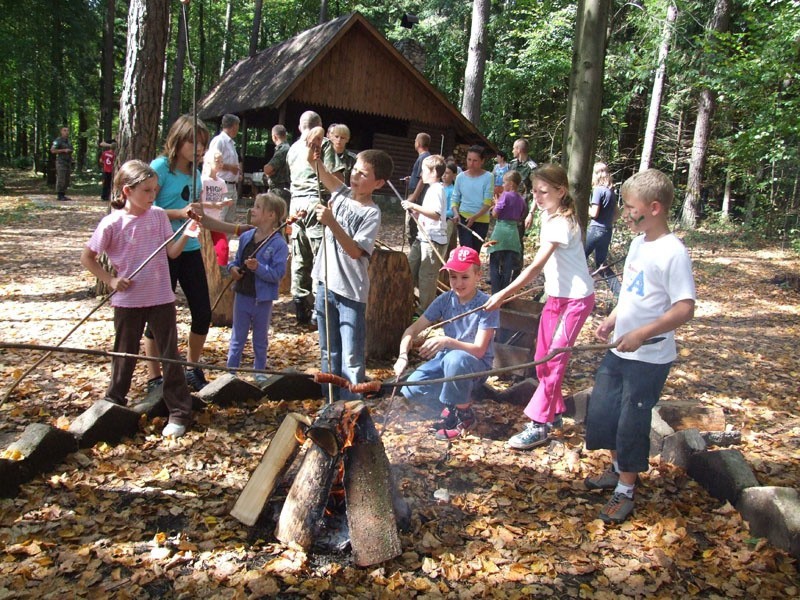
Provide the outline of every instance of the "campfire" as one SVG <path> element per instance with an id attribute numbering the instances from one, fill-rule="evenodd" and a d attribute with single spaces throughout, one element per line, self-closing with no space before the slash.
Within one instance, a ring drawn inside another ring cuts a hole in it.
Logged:
<path id="1" fill-rule="evenodd" d="M 301 415 L 290 413 L 283 421 L 230 514 L 246 525 L 253 525 L 304 444 L 307 448 L 280 512 L 275 533 L 276 538 L 283 543 L 296 545 L 308 550 L 323 539 L 339 539 L 338 548 L 346 546 L 347 532 L 355 564 L 368 567 L 401 555 L 397 518 L 407 518 L 407 506 L 395 490 L 388 459 L 374 423 L 364 403 L 360 401 L 340 401 L 324 406 L 313 422 Z M 346 526 L 345 536 L 332 530 L 340 526 Z M 338 518 L 343 506 L 346 519 Z"/>

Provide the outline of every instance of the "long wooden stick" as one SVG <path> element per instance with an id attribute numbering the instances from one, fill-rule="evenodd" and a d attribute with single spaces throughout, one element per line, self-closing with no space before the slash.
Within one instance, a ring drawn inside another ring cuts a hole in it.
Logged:
<path id="1" fill-rule="evenodd" d="M 191 221 L 187 219 L 180 227 L 133 271 L 127 278 L 131 280 L 180 233 L 184 230 Z M 32 365 L 16 378 L 0 400 L 0 406 L 2 406 L 23 379 L 46 360 L 52 353 L 52 349 L 43 355 Z M 113 297 L 117 290 L 112 290 L 109 294 L 104 297 L 94 308 L 65 335 L 61 339 L 54 348 L 61 346 L 66 340 L 98 310 L 104 305 Z"/>
<path id="2" fill-rule="evenodd" d="M 488 302 L 480 306 L 445 320 L 433 324 L 425 329 L 430 330 L 443 327 L 445 325 L 453 322 L 471 314 L 484 310 Z M 504 300 L 503 303 L 504 304 L 518 298 L 542 291 L 543 287 L 536 287 L 516 294 Z"/>
<path id="3" fill-rule="evenodd" d="M 486 240 L 469 227 L 459 219 L 457 222 L 457 225 L 465 229 L 483 244 L 485 244 Z"/>

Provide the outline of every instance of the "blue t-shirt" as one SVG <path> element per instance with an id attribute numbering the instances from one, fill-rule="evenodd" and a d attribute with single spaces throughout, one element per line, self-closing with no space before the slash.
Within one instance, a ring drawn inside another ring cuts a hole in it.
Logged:
<path id="1" fill-rule="evenodd" d="M 164 210 L 183 209 L 192 202 L 191 187 L 193 177 L 176 170 L 170 172 L 167 156 L 160 156 L 152 161 L 150 165 L 157 173 L 160 188 L 154 204 Z M 188 238 L 184 248 L 184 252 L 200 250 L 200 243 L 198 238 Z M 202 186 L 202 178 L 198 170 L 196 181 L 196 193 L 193 198 L 199 202 Z M 185 219 L 169 220 L 174 233 L 184 223 Z"/>
<path id="2" fill-rule="evenodd" d="M 590 221 L 590 226 L 601 226 L 609 229 L 613 228 L 616 203 L 616 195 L 612 189 L 604 186 L 597 186 L 593 189 L 590 205 L 599 205 L 599 211 L 597 216 Z"/>
<path id="3" fill-rule="evenodd" d="M 444 334 L 457 340 L 472 343 L 475 339 L 479 330 L 499 328 L 499 310 L 489 311 L 481 310 L 463 317 L 443 326 Z M 490 296 L 479 290 L 470 302 L 461 304 L 455 293 L 451 290 L 436 298 L 425 311 L 423 316 L 433 323 L 453 318 L 475 309 L 485 304 Z M 492 341 L 482 359 L 488 368 L 492 365 L 494 354 Z"/>

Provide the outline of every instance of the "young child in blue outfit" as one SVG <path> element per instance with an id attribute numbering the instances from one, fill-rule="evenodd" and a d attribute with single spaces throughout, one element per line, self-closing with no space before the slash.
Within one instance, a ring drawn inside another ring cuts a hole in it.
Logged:
<path id="1" fill-rule="evenodd" d="M 408 381 L 421 384 L 402 387 L 402 394 L 409 399 L 439 400 L 444 406 L 441 415 L 442 420 L 433 424 L 436 440 L 447 441 L 458 437 L 475 425 L 475 416 L 471 406 L 473 389 L 480 379 L 462 379 L 439 384 L 423 384 L 427 380 L 490 370 L 493 362 L 493 341 L 494 333 L 499 324 L 499 311 L 479 310 L 444 325 L 442 333 L 425 339 L 418 351 L 428 361 L 419 367 L 409 376 Z M 481 274 L 481 264 L 478 252 L 471 248 L 460 246 L 454 249 L 442 269 L 448 271 L 451 290 L 434 300 L 421 317 L 405 330 L 400 343 L 399 356 L 394 366 L 395 373 L 399 378 L 408 365 L 408 354 L 416 337 L 434 323 L 457 317 L 484 305 L 490 296 L 478 290 Z"/>
<path id="2" fill-rule="evenodd" d="M 632 513 L 634 506 L 634 491 L 638 473 L 647 471 L 652 410 L 659 398 L 671 366 L 677 355 L 673 330 L 693 318 L 696 294 L 690 258 L 683 244 L 669 229 L 668 218 L 674 195 L 673 185 L 668 177 L 656 169 L 648 169 L 634 175 L 623 184 L 621 191 L 624 204 L 622 219 L 633 232 L 642 234 L 632 240 L 625 263 L 618 305 L 596 330 L 596 338 L 606 342 L 612 334 L 617 346 L 606 354 L 597 372 L 586 419 L 586 449 L 611 449 L 612 465 L 605 473 L 585 479 L 586 488 L 613 490 L 611 498 L 598 515 L 605 522 L 621 523 Z M 651 344 L 644 343 L 655 336 L 661 340 Z"/>
<path id="3" fill-rule="evenodd" d="M 368 271 L 369 262 L 381 221 L 381 211 L 372 198 L 373 192 L 382 187 L 392 174 L 393 164 L 391 157 L 383 150 L 365 150 L 358 154 L 350 176 L 350 187 L 346 186 L 327 169 L 320 157 L 320 148 L 324 131 L 320 126 L 310 130 L 307 137 L 309 165 L 318 173 L 320 182 L 333 193 L 329 203 L 316 205 L 316 218 L 324 227 L 323 243 L 316 254 L 311 276 L 316 285 L 315 307 L 319 337 L 322 371 L 345 377 L 353 385 L 365 380 L 366 307 L 370 286 Z M 334 388 L 334 398 L 353 399 L 359 396 L 345 389 Z M 327 397 L 329 385 L 322 388 Z"/>
<path id="4" fill-rule="evenodd" d="M 240 367 L 243 348 L 251 329 L 254 357 L 254 368 L 263 370 L 267 366 L 268 336 L 271 319 L 273 303 L 278 297 L 279 284 L 286 271 L 288 255 L 288 246 L 279 229 L 279 225 L 285 220 L 286 204 L 283 199 L 271 193 L 257 195 L 251 214 L 251 222 L 256 228 L 241 234 L 235 259 L 228 264 L 227 268 L 233 280 L 235 293 L 231 336 L 227 363 L 228 367 Z M 255 378 L 260 383 L 266 376 L 259 373 Z"/>

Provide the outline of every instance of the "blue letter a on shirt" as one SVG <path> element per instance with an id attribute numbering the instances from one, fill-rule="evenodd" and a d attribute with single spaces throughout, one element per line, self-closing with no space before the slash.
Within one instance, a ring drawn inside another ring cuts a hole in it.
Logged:
<path id="1" fill-rule="evenodd" d="M 644 295 L 644 280 L 643 271 L 640 271 L 636 276 L 627 289 L 628 292 L 633 292 L 641 297 L 645 296 Z"/>

